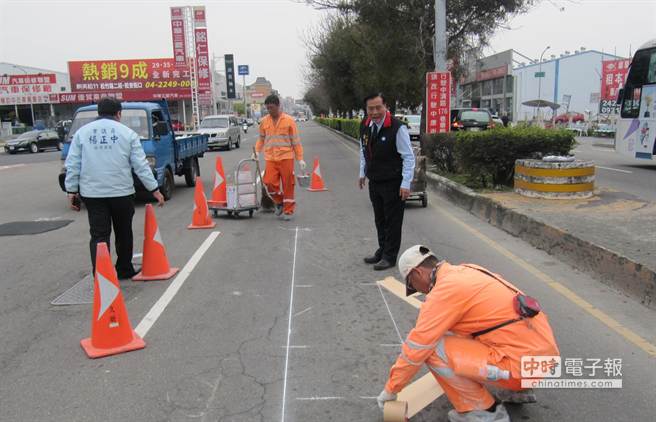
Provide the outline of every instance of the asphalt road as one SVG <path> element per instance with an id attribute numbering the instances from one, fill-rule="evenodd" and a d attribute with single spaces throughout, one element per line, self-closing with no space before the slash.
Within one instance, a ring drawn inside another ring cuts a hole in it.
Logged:
<path id="1" fill-rule="evenodd" d="M 54 218 L 75 220 L 65 228 L 39 235 L 0 237 L 0 317 L 0 421 L 91 421 L 112 420 L 167 421 L 378 421 L 383 419 L 373 399 L 382 389 L 390 366 L 399 352 L 399 343 L 413 325 L 417 311 L 373 282 L 397 272 L 374 273 L 361 259 L 376 247 L 368 194 L 357 189 L 357 155 L 353 145 L 314 123 L 299 124 L 308 163 L 319 154 L 328 192 L 315 193 L 299 189 L 297 219 L 283 223 L 270 214 L 256 214 L 253 219 L 216 218 L 219 236 L 212 242 L 144 338 L 148 346 L 143 350 L 97 360 L 87 359 L 78 342 L 90 333 L 91 305 L 53 306 L 49 302 L 81 279 L 89 271 L 86 214 L 69 211 L 55 180 L 61 164 L 56 160 L 0 170 L 3 202 L 0 223 Z M 511 408 L 513 420 L 542 421 L 607 421 L 652 420 L 655 413 L 656 366 L 648 345 L 655 343 L 656 314 L 548 255 L 484 223 L 432 193 L 428 209 L 411 204 L 406 211 L 403 247 L 418 243 L 430 245 L 452 262 L 475 262 L 507 277 L 539 300 L 548 313 L 564 358 L 622 359 L 622 390 L 554 389 L 538 391 L 538 404 Z M 189 268 L 191 257 L 211 235 L 212 230 L 186 230 L 191 218 L 193 193 L 180 179 L 172 200 L 156 213 L 171 264 Z M 144 283 L 121 282 L 131 321 L 136 328 L 173 280 Z M 206 191 L 210 190 L 214 156 L 221 154 L 228 173 L 239 159 L 247 157 L 255 136 L 252 130 L 237 151 L 208 153 L 201 163 Z M 443 396 L 415 417 L 413 421 L 445 421 L 449 404 Z M 143 205 L 139 203 L 134 221 L 136 250 L 142 242 Z"/>
<path id="2" fill-rule="evenodd" d="M 647 201 L 656 202 L 656 161 L 642 160 L 635 160 L 616 153 L 613 147 L 613 140 L 608 138 L 582 137 L 577 137 L 578 145 L 574 151 L 577 158 L 595 161 L 596 166 L 596 188 L 609 188 L 621 192 L 625 192 Z"/>

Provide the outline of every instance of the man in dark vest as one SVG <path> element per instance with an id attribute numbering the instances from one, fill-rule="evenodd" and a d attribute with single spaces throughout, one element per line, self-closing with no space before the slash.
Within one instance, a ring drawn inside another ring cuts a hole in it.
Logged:
<path id="1" fill-rule="evenodd" d="M 362 190 L 369 178 L 369 193 L 373 208 L 378 240 L 378 248 L 373 255 L 364 258 L 365 263 L 372 264 L 375 270 L 384 270 L 395 265 L 400 247 L 405 201 L 410 194 L 410 187 L 414 172 L 415 160 L 407 127 L 388 112 L 383 94 L 377 93 L 366 97 L 364 101 L 368 117 L 362 122 L 360 129 L 360 161 L 359 186 Z"/>

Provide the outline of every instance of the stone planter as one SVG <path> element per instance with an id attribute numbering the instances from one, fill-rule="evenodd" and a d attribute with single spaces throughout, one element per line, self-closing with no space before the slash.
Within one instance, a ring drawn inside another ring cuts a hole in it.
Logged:
<path id="1" fill-rule="evenodd" d="M 528 197 L 551 199 L 580 199 L 592 197 L 594 188 L 595 174 L 595 162 L 578 160 L 566 162 L 556 162 L 528 159 L 516 160 L 515 166 L 514 187 L 515 192 Z"/>

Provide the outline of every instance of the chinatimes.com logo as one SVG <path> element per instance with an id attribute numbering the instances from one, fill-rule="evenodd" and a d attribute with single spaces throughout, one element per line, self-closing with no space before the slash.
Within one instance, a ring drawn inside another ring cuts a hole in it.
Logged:
<path id="1" fill-rule="evenodd" d="M 521 388 L 583 389 L 611 389 L 622 388 L 622 358 L 562 358 L 558 356 L 521 356 Z"/>

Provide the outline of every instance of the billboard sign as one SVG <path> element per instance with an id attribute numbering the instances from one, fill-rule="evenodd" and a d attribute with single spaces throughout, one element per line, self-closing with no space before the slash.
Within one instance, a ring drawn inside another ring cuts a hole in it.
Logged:
<path id="1" fill-rule="evenodd" d="M 227 54 L 225 57 L 226 82 L 227 88 L 227 99 L 235 99 L 236 97 L 235 75 L 234 70 L 234 56 L 231 54 Z"/>
<path id="2" fill-rule="evenodd" d="M 600 114 L 619 114 L 619 105 L 615 104 L 620 89 L 623 87 L 630 63 L 630 59 L 619 59 L 613 60 L 602 61 L 601 87 L 600 96 Z"/>
<path id="3" fill-rule="evenodd" d="M 207 28 L 195 28 L 195 34 L 196 62 L 197 70 L 198 92 L 199 105 L 212 105 L 211 90 L 211 75 L 208 45 L 207 32 Z"/>
<path id="4" fill-rule="evenodd" d="M 451 83 L 451 73 L 447 71 L 445 72 L 427 72 L 426 77 L 426 133 L 430 134 L 450 132 L 450 105 Z"/>
<path id="5" fill-rule="evenodd" d="M 190 99 L 190 74 L 188 68 L 177 67 L 174 58 L 164 58 L 162 59 L 106 60 L 88 61 L 68 61 L 68 65 L 72 94 L 84 94 L 84 101 L 95 101 L 96 97 L 112 93 L 119 99 L 128 100 L 181 99 Z"/>
<path id="6" fill-rule="evenodd" d="M 183 8 L 179 7 L 170 7 L 171 17 L 172 36 L 173 46 L 173 55 L 176 66 L 181 67 L 186 67 L 186 53 L 185 34 L 184 15 Z"/>
<path id="7" fill-rule="evenodd" d="M 0 75 L 0 105 L 58 103 L 56 79 L 56 74 L 47 74 Z"/>
<path id="8" fill-rule="evenodd" d="M 206 18 L 205 7 L 203 6 L 194 6 L 193 8 L 194 22 L 196 27 L 206 27 Z"/>
<path id="9" fill-rule="evenodd" d="M 249 66 L 247 65 L 238 65 L 238 74 L 241 75 L 249 75 Z"/>

